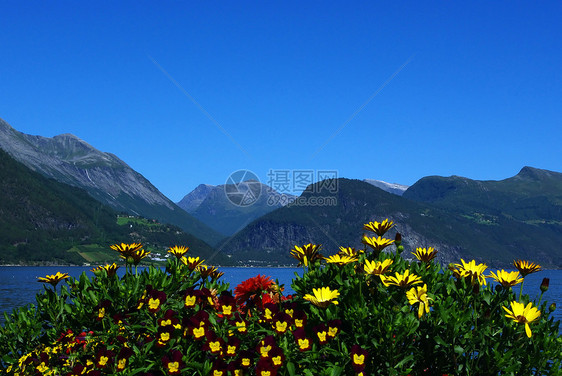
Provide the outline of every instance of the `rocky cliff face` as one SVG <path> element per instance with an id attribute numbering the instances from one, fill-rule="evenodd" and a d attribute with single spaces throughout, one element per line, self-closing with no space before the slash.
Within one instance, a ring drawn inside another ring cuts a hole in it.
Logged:
<path id="1" fill-rule="evenodd" d="M 84 189 L 96 199 L 120 211 L 156 219 L 177 225 L 186 231 L 210 243 L 214 242 L 221 236 L 182 210 L 167 198 L 145 178 L 113 154 L 99 151 L 84 141 L 71 134 L 64 134 L 50 138 L 25 134 L 17 131 L 0 118 L 0 147 L 17 160 L 33 170 L 58 181 Z"/>
<path id="2" fill-rule="evenodd" d="M 62 182 L 83 188 L 99 200 L 121 210 L 128 211 L 128 207 L 122 204 L 118 198 L 122 195 L 126 195 L 140 199 L 151 205 L 164 205 L 172 210 L 173 204 L 164 196 L 146 179 L 113 154 L 101 152 L 72 134 L 59 135 L 52 138 L 29 135 L 19 132 L 14 129 L 4 121 L 0 119 L 0 147 L 16 159 L 31 169 Z"/>

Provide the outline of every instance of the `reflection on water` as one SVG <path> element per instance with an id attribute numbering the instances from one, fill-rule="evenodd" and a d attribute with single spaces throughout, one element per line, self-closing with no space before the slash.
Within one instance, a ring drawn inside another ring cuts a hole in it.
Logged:
<path id="1" fill-rule="evenodd" d="M 84 272 L 90 277 L 92 277 L 91 267 L 14 267 L 0 266 L 0 312 L 11 312 L 14 308 L 35 302 L 35 295 L 45 288 L 43 283 L 37 282 L 37 278 L 60 272 L 67 273 L 71 276 L 77 278 Z M 540 294 L 540 285 L 544 277 L 550 278 L 550 288 L 543 296 L 543 300 L 557 303 L 557 308 L 554 314 L 555 320 L 562 320 L 562 270 L 547 270 L 529 275 L 525 278 L 523 293 L 527 294 L 537 302 Z M 302 268 L 248 268 L 224 267 L 219 269 L 224 272 L 223 280 L 230 283 L 231 289 L 244 280 L 259 274 L 278 279 L 280 283 L 285 285 L 285 296 L 294 293 L 290 286 L 295 272 L 302 273 Z M 3 313 L 0 317 L 0 323 L 4 322 Z M 519 291 L 517 285 L 514 290 L 518 295 Z M 124 273 L 123 267 L 118 272 Z M 47 288 L 52 288 L 49 284 Z"/>

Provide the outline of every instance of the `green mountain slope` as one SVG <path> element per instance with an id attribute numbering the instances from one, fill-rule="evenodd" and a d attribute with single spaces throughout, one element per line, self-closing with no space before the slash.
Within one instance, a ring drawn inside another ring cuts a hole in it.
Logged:
<path id="1" fill-rule="evenodd" d="M 404 193 L 404 197 L 419 202 L 430 203 L 451 212 L 458 213 L 474 219 L 487 221 L 491 224 L 495 223 L 502 217 L 529 224 L 538 225 L 562 225 L 562 173 L 528 167 L 524 167 L 516 176 L 499 181 L 480 181 L 459 177 L 440 177 L 434 176 L 422 178 L 412 186 Z"/>
<path id="2" fill-rule="evenodd" d="M 113 154 L 99 151 L 86 142 L 71 134 L 63 134 L 50 138 L 25 134 L 16 130 L 0 118 L 0 148 L 31 169 L 60 182 L 84 189 L 94 198 L 120 212 L 157 219 L 162 222 L 173 224 L 213 245 L 224 236 L 185 212 L 166 197 L 145 178 Z"/>
<path id="3" fill-rule="evenodd" d="M 442 262 L 458 262 L 460 258 L 474 258 L 499 266 L 508 266 L 514 258 L 527 258 L 551 266 L 562 267 L 562 250 L 552 246 L 562 241 L 562 231 L 555 227 L 538 226 L 506 217 L 501 217 L 492 225 L 484 220 L 477 220 L 429 203 L 419 202 L 385 192 L 367 183 L 355 180 L 338 179 L 338 192 L 331 195 L 337 202 L 333 205 L 308 205 L 297 204 L 278 209 L 253 222 L 235 236 L 221 244 L 219 248 L 236 259 L 251 263 L 261 264 L 292 263 L 289 252 L 294 245 L 309 243 L 323 244 L 325 254 L 334 254 L 340 245 L 361 247 L 362 225 L 367 222 L 389 218 L 397 224 L 395 231 L 402 232 L 406 252 L 411 252 L 417 247 L 433 246 L 440 251 L 439 257 Z M 303 202 L 319 202 L 319 198 L 328 196 L 313 186 L 301 196 Z M 391 230 L 389 237 L 395 236 Z"/>
<path id="4" fill-rule="evenodd" d="M 194 252 L 204 257 L 211 255 L 215 252 L 209 245 L 173 226 L 159 225 L 148 229 L 141 226 L 121 225 L 117 224 L 117 212 L 90 197 L 84 190 L 57 182 L 32 171 L 0 149 L 0 264 L 15 263 L 44 263 L 77 264 L 117 259 L 115 253 L 109 250 L 109 245 L 118 242 L 139 241 L 153 248 L 165 251 L 166 247 L 177 244 L 189 245 Z"/>

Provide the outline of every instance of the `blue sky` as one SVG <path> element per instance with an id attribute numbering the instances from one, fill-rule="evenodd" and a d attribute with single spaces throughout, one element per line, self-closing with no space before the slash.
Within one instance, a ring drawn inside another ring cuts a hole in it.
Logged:
<path id="1" fill-rule="evenodd" d="M 234 170 L 250 169 L 266 183 L 268 170 L 336 170 L 339 177 L 376 179 L 410 185 L 425 175 L 456 175 L 485 180 L 500 180 L 514 175 L 525 165 L 562 172 L 562 2 L 554 1 L 535 3 L 513 1 L 439 2 L 216 1 L 148 2 L 5 1 L 0 4 L 0 117 L 21 132 L 49 137 L 70 132 L 103 151 L 114 153 L 176 202 L 200 183 L 223 184 Z"/>

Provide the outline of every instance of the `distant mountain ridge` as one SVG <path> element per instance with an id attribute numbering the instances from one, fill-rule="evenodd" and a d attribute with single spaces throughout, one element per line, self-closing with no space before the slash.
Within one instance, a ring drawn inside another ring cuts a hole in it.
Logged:
<path id="1" fill-rule="evenodd" d="M 201 184 L 192 191 L 183 197 L 180 201 L 176 203 L 179 207 L 191 214 L 196 210 L 207 197 L 209 194 L 216 186 L 207 184 Z"/>
<path id="2" fill-rule="evenodd" d="M 258 199 L 253 200 L 247 205 L 236 205 L 233 200 L 229 199 L 229 195 L 237 191 L 237 187 L 232 184 L 219 185 L 215 186 L 205 184 L 201 184 L 176 204 L 204 223 L 208 225 L 217 231 L 227 235 L 232 235 L 241 230 L 248 224 L 254 220 L 286 204 L 294 198 L 294 196 L 285 194 L 281 194 L 268 186 L 253 180 L 255 197 Z"/>
<path id="3" fill-rule="evenodd" d="M 439 250 L 439 260 L 444 263 L 458 262 L 460 258 L 481 260 L 495 266 L 508 267 L 514 259 L 528 259 L 552 267 L 562 268 L 562 250 L 555 245 L 562 243 L 562 190 L 558 180 L 562 174 L 528 168 L 524 168 L 519 175 L 499 182 L 484 182 L 456 177 L 445 178 L 435 177 L 423 178 L 407 190 L 402 197 L 382 190 L 362 181 L 345 179 L 338 179 L 337 205 L 307 206 L 290 205 L 276 210 L 254 221 L 233 237 L 219 245 L 219 249 L 237 259 L 252 260 L 257 264 L 292 263 L 289 252 L 293 246 L 309 243 L 323 244 L 326 254 L 336 253 L 339 246 L 363 247 L 360 241 L 364 223 L 389 218 L 396 223 L 395 231 L 402 233 L 407 253 L 414 251 L 416 247 L 433 247 Z M 315 194 L 315 189 L 309 189 L 301 196 L 310 201 Z M 395 236 L 391 230 L 389 237 Z"/>
<path id="4" fill-rule="evenodd" d="M 117 210 L 158 220 L 176 225 L 211 244 L 217 242 L 222 236 L 181 209 L 167 198 L 146 179 L 113 154 L 101 152 L 76 136 L 69 134 L 60 135 L 50 138 L 25 134 L 17 131 L 0 118 L 0 147 L 14 158 L 33 170 L 61 182 L 82 188 L 99 201 L 107 204 Z"/>

